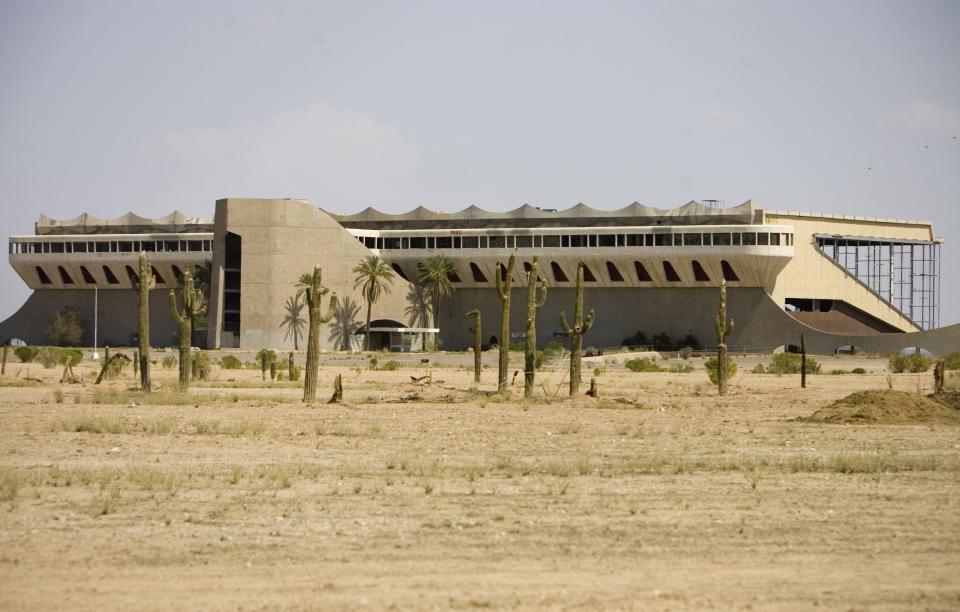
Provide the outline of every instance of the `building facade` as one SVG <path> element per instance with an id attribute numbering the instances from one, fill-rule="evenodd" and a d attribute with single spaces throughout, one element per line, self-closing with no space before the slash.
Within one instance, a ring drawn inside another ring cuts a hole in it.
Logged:
<path id="1" fill-rule="evenodd" d="M 878 352 L 919 342 L 934 351 L 952 346 L 958 329 L 938 330 L 940 241 L 928 222 L 769 211 L 748 202 L 728 209 L 693 202 L 667 211 L 636 204 L 606 212 L 580 204 L 562 212 L 528 206 L 498 214 L 471 207 L 453 214 L 420 209 L 396 216 L 369 209 L 350 215 L 329 213 L 302 200 L 232 199 L 217 200 L 213 218 L 190 218 L 178 213 L 157 220 L 130 215 L 106 221 L 84 215 L 64 222 L 41 217 L 32 235 L 10 236 L 9 263 L 34 292 L 22 309 L 0 325 L 0 336 L 42 344 L 47 323 L 65 305 L 76 307 L 86 321 L 98 320 L 99 344 L 129 345 L 136 332 L 136 301 L 131 278 L 139 251 L 147 254 L 157 279 L 151 315 L 151 341 L 169 345 L 177 331 L 165 301 L 186 269 L 207 269 L 210 297 L 206 342 L 208 348 L 293 348 L 301 340 L 295 284 L 300 275 L 320 264 L 325 285 L 338 296 L 338 308 L 321 341 L 325 349 L 357 348 L 365 314 L 364 298 L 354 286 L 353 268 L 365 255 L 381 255 L 397 273 L 391 292 L 374 305 L 374 331 L 438 329 L 441 348 L 461 351 L 473 342 L 465 312 L 480 309 L 487 339 L 498 333 L 501 305 L 493 284 L 511 254 L 515 254 L 510 339 L 523 337 L 526 279 L 534 256 L 549 287 L 547 302 L 537 315 L 538 342 L 564 341 L 559 313 L 572 310 L 577 262 L 585 262 L 585 304 L 596 311 L 597 321 L 585 344 L 600 348 L 616 346 L 641 331 L 645 336 L 695 337 L 701 345 L 712 346 L 720 280 L 728 285 L 728 308 L 736 323 L 730 345 L 748 351 L 797 343 L 801 332 L 820 353 L 851 345 Z M 417 280 L 420 263 L 433 256 L 445 256 L 453 263 L 453 296 L 441 302 L 435 322 Z"/>

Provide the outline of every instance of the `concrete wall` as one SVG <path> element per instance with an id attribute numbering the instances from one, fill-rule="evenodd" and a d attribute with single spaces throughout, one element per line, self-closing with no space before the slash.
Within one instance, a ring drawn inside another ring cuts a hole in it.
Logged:
<path id="1" fill-rule="evenodd" d="M 287 300 L 296 293 L 295 285 L 301 274 L 312 271 L 314 264 L 322 267 L 324 285 L 337 294 L 340 305 L 337 320 L 324 326 L 320 345 L 327 350 L 339 348 L 337 329 L 343 332 L 364 322 L 366 306 L 361 294 L 353 289 L 354 280 L 353 267 L 372 252 L 324 212 L 301 200 L 225 199 L 216 203 L 211 315 L 209 341 L 211 348 L 225 345 L 220 329 L 223 314 L 222 297 L 225 236 L 227 232 L 240 235 L 242 242 L 241 285 L 241 322 L 240 347 L 245 349 L 274 348 L 293 349 L 293 341 L 283 324 Z M 390 295 L 383 296 L 374 308 L 372 317 L 407 322 L 409 283 L 396 276 Z M 301 316 L 308 319 L 305 307 Z"/>
<path id="2" fill-rule="evenodd" d="M 713 323 L 719 307 L 718 288 L 681 288 L 676 289 L 596 289 L 585 292 L 584 307 L 596 311 L 596 324 L 584 340 L 584 347 L 605 348 L 619 346 L 622 340 L 640 330 L 650 338 L 661 331 L 678 340 L 690 332 L 705 346 L 716 345 Z M 881 334 L 846 334 L 822 332 L 797 321 L 780 307 L 760 288 L 728 288 L 728 316 L 736 322 L 729 343 L 733 350 L 771 349 L 790 344 L 798 344 L 802 332 L 811 353 L 832 354 L 840 346 L 855 345 L 868 352 L 885 354 L 912 346 L 920 346 L 938 355 L 960 350 L 960 325 L 924 332 Z M 501 304 L 494 289 L 460 289 L 442 305 L 440 316 L 441 340 L 445 350 L 462 350 L 473 344 L 466 313 L 475 307 L 481 310 L 484 343 L 493 335 L 500 336 Z M 574 289 L 549 289 L 546 305 L 537 311 L 537 336 L 540 349 L 554 338 L 566 344 L 565 338 L 553 335 L 561 330 L 558 313 L 565 309 L 570 321 L 574 302 Z M 525 288 L 513 290 L 511 302 L 511 333 L 519 337 L 525 330 Z"/>
<path id="3" fill-rule="evenodd" d="M 32 345 L 47 345 L 46 328 L 59 309 L 69 306 L 77 309 L 87 326 L 82 345 L 93 346 L 94 310 L 94 291 L 81 289 L 36 290 L 18 311 L 0 324 L 0 342 L 16 337 Z M 105 290 L 99 292 L 98 305 L 99 318 L 98 345 L 129 346 L 138 326 L 138 294 L 133 290 Z M 174 336 L 179 329 L 170 312 L 168 300 L 168 289 L 150 291 L 150 338 L 152 346 L 161 347 L 173 346 Z"/>

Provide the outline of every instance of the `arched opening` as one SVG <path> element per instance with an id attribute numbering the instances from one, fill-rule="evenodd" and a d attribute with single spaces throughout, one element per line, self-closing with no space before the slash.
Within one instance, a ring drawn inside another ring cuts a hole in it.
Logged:
<path id="1" fill-rule="evenodd" d="M 175 280 L 178 282 L 182 281 L 183 277 L 183 273 L 179 267 L 175 265 L 171 266 Z"/>
<path id="2" fill-rule="evenodd" d="M 61 281 L 65 284 L 74 284 L 74 282 L 63 266 L 58 266 L 58 270 Z"/>
<path id="3" fill-rule="evenodd" d="M 663 260 L 663 267 L 666 278 L 669 282 L 680 282 L 681 280 L 679 276 L 675 270 L 670 262 Z"/>
<path id="4" fill-rule="evenodd" d="M 151 270 L 153 275 L 155 279 L 156 284 L 165 284 L 165 281 L 154 266 L 151 266 Z"/>
<path id="5" fill-rule="evenodd" d="M 125 268 L 131 283 L 135 288 L 139 281 L 138 276 L 131 266 L 127 265 Z"/>
<path id="6" fill-rule="evenodd" d="M 504 282 L 507 280 L 507 266 L 503 265 L 498 262 L 499 272 L 501 281 Z"/>
<path id="7" fill-rule="evenodd" d="M 451 268 L 448 274 L 449 280 L 453 283 L 461 283 L 461 280 L 455 268 Z"/>
<path id="8" fill-rule="evenodd" d="M 473 262 L 470 262 L 470 268 L 474 281 L 480 283 L 484 283 L 488 282 L 487 279 L 477 264 Z"/>
<path id="9" fill-rule="evenodd" d="M 635 270 L 637 275 L 638 281 L 643 282 L 652 282 L 653 280 L 651 276 L 641 262 L 635 260 Z"/>
<path id="10" fill-rule="evenodd" d="M 726 260 L 722 260 L 721 265 L 723 276 L 726 281 L 739 281 L 738 276 L 730 264 Z"/>
<path id="11" fill-rule="evenodd" d="M 85 283 L 90 284 L 97 284 L 96 280 L 85 266 L 80 266 L 81 274 Z"/>
<path id="12" fill-rule="evenodd" d="M 390 264 L 396 274 L 404 280 L 409 281 L 407 276 L 399 265 L 395 263 Z"/>
<path id="13" fill-rule="evenodd" d="M 609 277 L 612 282 L 625 282 L 623 277 L 613 262 L 607 260 L 606 265 Z"/>
<path id="14" fill-rule="evenodd" d="M 39 280 L 41 284 L 50 284 L 52 283 L 49 277 L 44 270 L 40 266 L 36 266 L 36 270 Z"/>
<path id="15" fill-rule="evenodd" d="M 584 282 L 596 282 L 596 279 L 592 272 L 585 263 L 583 267 L 584 273 Z"/>
<path id="16" fill-rule="evenodd" d="M 523 262 L 524 269 L 526 273 L 526 274 L 530 274 L 532 270 L 532 266 L 530 262 Z"/>
<path id="17" fill-rule="evenodd" d="M 103 271 L 109 285 L 110 284 L 119 284 L 119 281 L 112 271 L 108 266 L 104 265 L 103 267 Z"/>
<path id="18" fill-rule="evenodd" d="M 694 260 L 693 259 L 692 264 L 695 280 L 699 282 L 709 282 L 710 278 L 709 277 L 702 266 L 698 261 Z"/>
<path id="19" fill-rule="evenodd" d="M 557 282 L 569 282 L 568 278 L 562 269 L 560 265 L 556 262 L 551 262 L 551 269 L 556 283 Z"/>

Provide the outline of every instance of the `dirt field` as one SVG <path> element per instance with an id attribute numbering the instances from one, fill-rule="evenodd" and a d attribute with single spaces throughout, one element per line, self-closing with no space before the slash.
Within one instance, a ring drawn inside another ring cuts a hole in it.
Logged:
<path id="1" fill-rule="evenodd" d="M 473 373 L 433 356 L 430 385 L 409 382 L 428 371 L 413 364 L 396 371 L 372 371 L 329 356 L 320 376 L 324 398 L 335 374 L 343 373 L 347 405 L 303 406 L 292 383 L 261 384 L 259 371 L 214 371 L 215 379 L 186 398 L 164 390 L 148 400 L 130 392 L 131 372 L 103 385 L 58 385 L 59 371 L 12 363 L 0 389 L 0 607 L 7 609 L 294 609 L 385 608 L 890 609 L 958 609 L 960 603 L 960 427 L 946 422 L 898 425 L 844 425 L 795 421 L 855 391 L 889 388 L 883 360 L 825 360 L 824 370 L 867 365 L 868 375 L 811 375 L 808 390 L 799 389 L 798 376 L 752 375 L 745 360 L 726 398 L 718 398 L 704 372 L 634 374 L 611 362 L 598 377 L 602 398 L 572 401 L 546 396 L 562 384 L 561 373 L 546 372 L 536 401 L 503 401 L 469 392 Z M 931 374 L 892 376 L 892 387 L 914 394 L 930 392 Z M 481 390 L 495 388 L 495 356 L 489 353 Z M 169 388 L 176 374 L 156 367 L 155 382 Z M 87 381 L 92 366 L 79 367 Z"/>

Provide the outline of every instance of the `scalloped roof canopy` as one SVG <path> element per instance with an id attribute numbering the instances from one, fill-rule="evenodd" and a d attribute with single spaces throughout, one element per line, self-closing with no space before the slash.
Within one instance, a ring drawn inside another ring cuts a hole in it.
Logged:
<path id="1" fill-rule="evenodd" d="M 72 219 L 58 220 L 41 214 L 36 226 L 36 234 L 43 235 L 95 234 L 108 233 L 124 234 L 145 233 L 174 233 L 207 232 L 213 231 L 213 218 L 189 217 L 177 210 L 165 216 L 153 219 L 140 216 L 130 212 L 113 219 L 101 219 L 88 213 L 84 213 Z"/>

